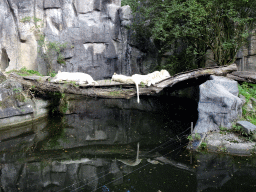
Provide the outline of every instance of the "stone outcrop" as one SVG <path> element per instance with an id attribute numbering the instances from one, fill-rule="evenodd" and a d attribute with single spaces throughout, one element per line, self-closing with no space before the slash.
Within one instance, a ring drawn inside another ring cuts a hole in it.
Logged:
<path id="1" fill-rule="evenodd" d="M 238 120 L 237 125 L 240 125 L 245 133 L 249 135 L 252 134 L 254 134 L 256 131 L 256 126 L 253 124 L 247 121 L 239 121 Z"/>
<path id="2" fill-rule="evenodd" d="M 256 72 L 256 64 L 255 66 L 256 58 L 256 38 L 255 34 L 254 34 L 248 38 L 249 41 L 248 46 L 243 46 L 239 51 L 236 56 L 236 60 L 235 62 L 238 66 L 238 70 L 241 71 L 252 71 Z M 255 33 L 255 31 L 253 32 Z"/>
<path id="3" fill-rule="evenodd" d="M 238 117 L 242 115 L 242 102 L 238 95 L 239 91 L 238 90 L 238 83 L 235 81 L 224 77 L 210 76 L 210 80 L 207 81 L 199 86 L 200 90 L 200 97 L 198 105 L 198 113 L 199 115 L 197 123 L 194 130 L 194 133 L 205 133 L 209 131 L 217 131 L 221 127 L 231 128 L 232 124 L 230 124 L 238 118 Z"/>
<path id="4" fill-rule="evenodd" d="M 38 98 L 39 99 L 30 98 L 23 90 L 23 85 L 20 83 L 16 81 L 8 79 L 8 80 L 3 81 L 0 85 L 0 122 L 1 128 L 5 126 L 10 126 L 15 124 L 22 123 L 44 116 L 48 115 L 48 111 L 46 108 L 48 104 L 48 102 Z M 7 78 L 5 76 L 0 74 L 0 80 L 1 78 L 3 80 Z"/>
<path id="5" fill-rule="evenodd" d="M 95 80 L 109 78 L 113 75 L 114 72 L 130 75 L 136 73 L 147 73 L 152 63 L 155 63 L 152 58 L 149 61 L 143 52 L 133 46 L 130 39 L 131 33 L 127 28 L 131 23 L 132 16 L 130 6 L 121 7 L 121 0 L 114 0 L 110 1 L 100 0 L 81 0 L 77 1 L 67 0 L 2 0 L 0 3 L 0 33 L 0 67 L 1 71 L 7 71 L 13 69 L 19 69 L 24 66 L 29 69 L 37 70 L 41 73 L 45 75 L 50 71 L 84 72 L 90 74 Z M 54 50 L 64 44 L 66 48 L 62 48 L 59 52 Z M 147 67 L 142 68 L 142 61 L 147 62 Z M 46 47 L 48 43 L 53 43 L 52 49 Z"/>

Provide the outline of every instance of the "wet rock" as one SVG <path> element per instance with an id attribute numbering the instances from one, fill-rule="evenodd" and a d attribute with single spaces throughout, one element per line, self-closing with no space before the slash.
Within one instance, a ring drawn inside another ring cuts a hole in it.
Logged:
<path id="1" fill-rule="evenodd" d="M 55 191 L 58 189 L 59 191 L 61 188 L 61 186 L 63 186 L 65 182 L 66 173 L 59 172 L 57 173 L 53 172 L 55 173 L 51 173 L 51 184 L 55 185 L 56 186 L 52 189 Z"/>
<path id="2" fill-rule="evenodd" d="M 73 190 L 79 187 L 80 186 L 79 183 L 78 176 L 78 172 L 80 164 L 68 164 L 67 167 L 67 171 L 65 183 L 65 186 L 67 186 L 69 190 Z"/>
<path id="3" fill-rule="evenodd" d="M 31 163 L 25 163 L 21 174 L 19 180 L 17 180 L 17 181 L 19 188 L 24 190 L 25 191 L 31 190 L 32 191 L 42 191 L 42 187 L 41 172 L 41 166 L 40 162 L 35 162 Z"/>
<path id="4" fill-rule="evenodd" d="M 48 187 L 51 183 L 51 164 L 47 162 L 44 162 L 42 163 L 44 167 L 42 169 L 41 174 L 42 174 L 41 178 L 42 184 L 44 188 Z"/>
<path id="5" fill-rule="evenodd" d="M 52 163 L 52 172 L 66 172 L 67 170 L 67 166 L 64 164 L 59 163 L 55 161 L 53 162 Z"/>
<path id="6" fill-rule="evenodd" d="M 223 134 L 217 132 L 213 132 L 213 133 L 208 134 L 206 138 L 205 139 L 206 144 L 207 142 L 207 147 L 209 151 L 217 152 L 221 152 L 228 153 L 232 155 L 250 155 L 253 151 L 255 146 L 255 142 L 247 142 L 239 137 L 233 133 L 229 133 Z"/>
<path id="7" fill-rule="evenodd" d="M 2 165 L 1 176 L 1 185 L 4 191 L 17 191 L 16 185 L 19 177 L 19 173 L 21 168 L 21 165 L 9 164 L 4 164 Z"/>
<path id="8" fill-rule="evenodd" d="M 200 99 L 198 104 L 198 108 L 199 116 L 197 123 L 194 130 L 194 133 L 201 133 L 218 130 L 220 126 L 228 128 L 231 128 L 231 123 L 239 117 L 242 113 L 242 102 L 238 95 L 238 85 L 236 81 L 223 77 L 211 76 L 211 79 L 200 85 Z"/>
<path id="9" fill-rule="evenodd" d="M 256 126 L 253 124 L 247 121 L 238 121 L 237 124 L 238 125 L 242 126 L 242 128 L 245 132 L 245 133 L 249 135 L 249 134 L 256 133 Z"/>
<path id="10" fill-rule="evenodd" d="M 78 173 L 79 180 L 84 183 L 87 184 L 88 188 L 89 186 L 91 191 L 96 190 L 98 185 L 99 179 L 97 174 L 97 170 L 96 167 L 89 165 L 81 165 L 81 167 Z"/>
<path id="11" fill-rule="evenodd" d="M 5 80 L 6 82 L 6 77 L 0 70 L 0 83 L 4 82 Z"/>
<path id="12" fill-rule="evenodd" d="M 0 127 L 3 127 L 8 125 L 12 125 L 32 120 L 35 118 L 40 118 L 38 117 L 46 116 L 48 113 L 47 107 L 48 105 L 48 101 L 45 101 L 41 99 L 34 99 L 36 98 L 31 99 L 27 94 L 27 93 L 23 91 L 23 85 L 20 83 L 16 81 L 8 79 L 9 80 L 7 80 L 0 84 Z"/>
<path id="13" fill-rule="evenodd" d="M 115 185 L 119 185 L 123 183 L 123 174 L 120 170 L 117 164 L 117 161 L 115 161 L 111 163 L 110 170 L 109 172 L 113 175 L 113 178 L 120 178 L 114 182 Z"/>

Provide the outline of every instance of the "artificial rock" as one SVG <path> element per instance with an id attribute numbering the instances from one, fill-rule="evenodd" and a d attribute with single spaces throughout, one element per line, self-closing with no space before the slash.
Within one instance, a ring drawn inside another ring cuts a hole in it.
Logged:
<path id="1" fill-rule="evenodd" d="M 221 127 L 231 128 L 232 124 L 238 117 L 242 115 L 242 100 L 238 96 L 238 85 L 236 81 L 223 77 L 211 76 L 209 80 L 199 86 L 200 90 L 200 96 L 198 106 L 198 120 L 194 129 L 194 133 L 205 133 L 209 131 L 217 131 Z"/>
<path id="2" fill-rule="evenodd" d="M 140 64 L 144 59 L 148 66 L 154 66 L 154 59 L 145 57 L 145 54 L 131 44 L 130 35 L 130 30 L 125 27 L 131 24 L 132 16 L 131 10 L 129 6 L 125 6 L 121 7 L 121 0 L 114 0 L 110 1 L 102 0 L 24 0 L 5 0 L 0 2 L 0 18 L 2 22 L 0 24 L 0 55 L 1 59 L 0 67 L 1 71 L 24 68 L 36 70 L 45 75 L 51 71 L 82 72 L 90 74 L 95 80 L 102 79 L 111 78 L 114 72 L 132 76 L 132 72 L 148 73 L 151 68 L 142 68 L 136 71 L 130 70 Z M 67 46 L 59 51 L 47 48 L 48 43 L 56 45 L 64 44 Z M 136 50 L 136 54 L 132 56 L 134 48 Z M 63 58 L 61 62 L 56 58 Z"/>

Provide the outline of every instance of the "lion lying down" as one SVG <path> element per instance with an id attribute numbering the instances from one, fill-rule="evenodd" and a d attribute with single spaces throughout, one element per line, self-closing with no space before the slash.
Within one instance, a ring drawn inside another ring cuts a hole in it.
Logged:
<path id="1" fill-rule="evenodd" d="M 95 81 L 93 79 L 90 75 L 85 73 L 79 72 L 64 72 L 58 71 L 58 73 L 52 81 L 53 82 L 70 81 L 75 81 L 76 83 L 80 85 L 82 84 L 86 84 L 90 85 L 95 84 L 93 85 L 97 85 L 99 84 Z"/>
<path id="2" fill-rule="evenodd" d="M 146 75 L 135 74 L 131 76 L 119 75 L 115 73 L 114 74 L 112 77 L 112 80 L 124 83 L 131 83 L 136 85 L 137 95 L 137 102 L 140 103 L 139 94 L 139 89 L 138 85 L 141 83 L 145 84 L 148 86 L 155 85 L 155 83 L 160 82 L 160 81 L 169 77 L 171 77 L 170 76 L 169 72 L 165 70 L 160 70 L 162 71 L 155 71 Z"/>

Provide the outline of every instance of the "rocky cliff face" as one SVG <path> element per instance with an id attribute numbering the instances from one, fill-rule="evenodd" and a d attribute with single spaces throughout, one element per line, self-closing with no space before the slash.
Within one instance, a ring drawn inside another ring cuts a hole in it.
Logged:
<path id="1" fill-rule="evenodd" d="M 43 74 L 47 74 L 50 71 L 55 71 L 84 72 L 90 74 L 95 80 L 99 79 L 110 78 L 114 72 L 130 75 L 130 74 L 147 72 L 148 67 L 142 69 L 141 63 L 144 58 L 150 66 L 153 61 L 149 63 L 143 52 L 133 46 L 130 39 L 130 32 L 127 27 L 131 24 L 132 14 L 129 6 L 121 7 L 121 0 L 22 0 L 0 0 L 0 54 L 1 60 L 0 66 L 1 71 L 7 71 L 13 69 L 18 69 L 24 66 L 29 69 L 37 70 Z"/>

